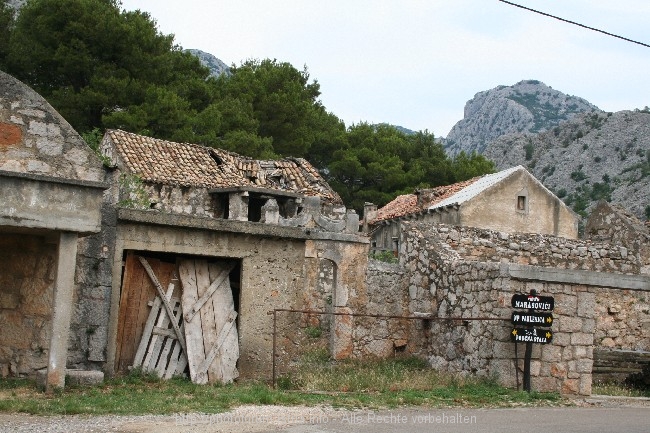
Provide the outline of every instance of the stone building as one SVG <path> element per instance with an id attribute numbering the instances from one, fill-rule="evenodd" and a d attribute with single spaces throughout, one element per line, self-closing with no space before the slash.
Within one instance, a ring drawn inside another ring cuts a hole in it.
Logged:
<path id="1" fill-rule="evenodd" d="M 479 177 L 455 184 L 417 191 L 413 194 L 399 196 L 378 210 L 371 204 L 367 204 L 364 210 L 363 229 L 371 238 L 371 250 L 376 251 L 392 251 L 396 253 L 399 249 L 399 241 L 402 221 L 411 220 L 490 229 L 511 233 L 533 233 L 548 234 L 570 238 L 578 238 L 578 216 L 521 165 L 500 172 Z"/>
<path id="2" fill-rule="evenodd" d="M 190 144 L 173 143 L 118 131 L 108 131 L 101 144 L 101 155 L 95 154 L 72 128 L 40 96 L 10 76 L 0 72 L 0 181 L 2 185 L 0 212 L 0 252 L 4 264 L 0 272 L 0 375 L 32 375 L 46 367 L 47 387 L 63 387 L 66 368 L 102 370 L 109 374 L 122 373 L 136 366 L 168 376 L 189 371 L 196 382 L 270 376 L 273 322 L 268 312 L 276 308 L 347 309 L 351 294 L 362 291 L 367 259 L 368 239 L 358 235 L 358 215 L 345 209 L 337 195 L 306 160 L 257 161 L 228 152 Z M 276 324 L 286 337 L 278 345 L 283 354 L 292 355 L 300 338 L 301 316 L 285 315 Z M 334 356 L 350 344 L 350 334 L 337 330 L 339 320 L 328 320 L 330 346 Z"/>
<path id="3" fill-rule="evenodd" d="M 74 279 L 77 266 L 77 246 L 80 238 L 101 231 L 100 210 L 104 189 L 104 170 L 99 159 L 64 119 L 40 96 L 12 77 L 0 71 L 0 262 L 0 369 L 1 376 L 31 374 L 40 369 L 47 369 L 47 387 L 60 387 L 64 384 L 70 321 L 77 311 L 74 305 Z"/>
<path id="4" fill-rule="evenodd" d="M 264 377 L 270 374 L 271 360 L 272 322 L 268 312 L 276 308 L 326 308 L 325 299 L 331 299 L 330 308 L 346 309 L 350 292 L 362 291 L 367 259 L 367 239 L 358 235 L 358 216 L 352 211 L 346 211 L 338 196 L 323 180 L 316 170 L 304 159 L 287 159 L 276 161 L 258 161 L 221 150 L 154 139 L 116 130 L 106 132 L 101 148 L 116 185 L 112 199 L 115 216 L 104 218 L 114 223 L 114 240 L 104 243 L 108 251 L 106 258 L 112 262 L 112 279 L 105 369 L 109 372 L 123 372 L 132 364 L 147 318 L 133 302 L 134 297 L 141 297 L 136 301 L 145 305 L 158 295 L 149 278 L 138 277 L 143 271 L 139 256 L 156 265 L 163 287 L 179 276 L 181 262 L 194 261 L 196 267 L 208 265 L 228 269 L 227 285 L 231 291 L 239 344 L 238 372 L 247 377 Z M 278 327 L 287 337 L 284 352 L 295 350 L 288 338 L 299 331 L 295 321 L 299 316 L 284 316 Z M 333 353 L 337 352 L 337 342 L 332 341 Z M 205 354 L 210 350 L 207 336 Z"/>

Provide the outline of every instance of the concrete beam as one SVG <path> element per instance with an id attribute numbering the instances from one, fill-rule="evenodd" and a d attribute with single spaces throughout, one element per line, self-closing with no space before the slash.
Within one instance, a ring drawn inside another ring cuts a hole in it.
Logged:
<path id="1" fill-rule="evenodd" d="M 369 244 L 369 237 L 356 234 L 329 232 L 312 228 L 298 227 L 292 227 L 246 221 L 238 221 L 230 219 L 210 218 L 176 214 L 169 214 L 157 212 L 120 208 L 118 212 L 118 218 L 122 223 L 129 222 L 148 225 L 160 225 L 182 230 L 193 229 L 239 233 L 267 237 L 297 239 L 328 240 Z"/>
<path id="2" fill-rule="evenodd" d="M 71 315 L 73 307 L 74 277 L 75 273 L 78 237 L 76 233 L 61 232 L 59 238 L 57 267 L 53 301 L 52 328 L 49 351 L 49 356 L 46 381 L 46 391 L 50 392 L 56 388 L 63 388 L 65 383 L 68 342 Z"/>
<path id="3" fill-rule="evenodd" d="M 513 279 L 573 284 L 611 288 L 633 290 L 650 291 L 650 276 L 640 275 L 619 274 L 591 271 L 562 269 L 541 267 L 526 265 L 508 264 L 508 273 Z"/>
<path id="4" fill-rule="evenodd" d="M 50 177 L 0 171 L 0 191 L 2 191 L 2 205 L 0 209 L 0 226 L 19 227 L 74 232 L 85 234 L 96 233 L 101 230 L 101 220 L 100 209 L 106 184 L 84 181 L 72 181 Z"/>

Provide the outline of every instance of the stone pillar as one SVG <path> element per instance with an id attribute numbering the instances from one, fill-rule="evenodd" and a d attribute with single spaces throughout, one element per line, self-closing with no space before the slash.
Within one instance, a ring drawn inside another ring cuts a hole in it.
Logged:
<path id="1" fill-rule="evenodd" d="M 368 233 L 369 231 L 368 222 L 376 218 L 378 209 L 375 204 L 369 202 L 365 202 L 364 204 L 362 224 L 362 233 Z"/>
<path id="2" fill-rule="evenodd" d="M 277 225 L 279 222 L 280 214 L 279 210 L 279 206 L 277 202 L 274 198 L 269 198 L 262 208 L 261 222 L 269 224 L 273 224 Z"/>
<path id="3" fill-rule="evenodd" d="M 243 221 L 248 221 L 248 195 L 247 191 L 242 193 L 229 193 L 229 219 Z"/>
<path id="4" fill-rule="evenodd" d="M 46 381 L 46 391 L 50 392 L 55 388 L 63 388 L 65 383 L 65 375 L 71 314 L 73 309 L 74 278 L 76 265 L 77 245 L 78 238 L 76 233 L 66 232 L 61 232 L 59 238 L 57 267 L 53 298 L 52 331 L 50 339 L 49 356 Z"/>
<path id="5" fill-rule="evenodd" d="M 345 231 L 348 233 L 357 234 L 359 231 L 359 215 L 352 208 L 346 212 L 346 226 Z M 368 232 L 363 232 L 366 233 Z"/>

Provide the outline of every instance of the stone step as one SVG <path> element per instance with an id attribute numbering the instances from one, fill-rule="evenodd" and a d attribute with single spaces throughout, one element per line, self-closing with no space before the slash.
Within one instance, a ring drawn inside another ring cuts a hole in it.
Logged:
<path id="1" fill-rule="evenodd" d="M 104 379 L 104 375 L 103 371 L 74 369 L 66 369 L 66 384 L 73 385 L 97 385 L 103 383 Z M 42 389 L 45 388 L 47 373 L 47 368 L 37 370 L 36 379 L 38 387 Z"/>

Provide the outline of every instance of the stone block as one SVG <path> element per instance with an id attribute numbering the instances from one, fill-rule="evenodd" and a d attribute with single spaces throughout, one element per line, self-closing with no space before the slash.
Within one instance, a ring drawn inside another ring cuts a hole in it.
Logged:
<path id="1" fill-rule="evenodd" d="M 531 387 L 534 391 L 545 392 L 555 392 L 559 391 L 558 386 L 558 382 L 556 378 L 550 377 L 531 377 Z"/>
<path id="2" fill-rule="evenodd" d="M 561 393 L 564 394 L 577 394 L 579 393 L 580 385 L 580 381 L 577 379 L 567 379 L 563 381 L 561 389 Z"/>
<path id="3" fill-rule="evenodd" d="M 557 378 L 565 378 L 567 374 L 566 364 L 562 363 L 552 363 L 550 366 L 550 375 Z"/>
<path id="4" fill-rule="evenodd" d="M 596 323 L 594 319 L 585 318 L 582 323 L 582 327 L 581 331 L 584 333 L 588 333 L 593 334 L 595 331 Z"/>
<path id="5" fill-rule="evenodd" d="M 16 309 L 20 303 L 20 295 L 13 293 L 0 293 L 0 309 Z"/>
<path id="6" fill-rule="evenodd" d="M 592 372 L 593 364 L 593 360 L 589 359 L 581 359 L 576 361 L 576 371 L 579 373 L 590 373 Z"/>
<path id="7" fill-rule="evenodd" d="M 561 347 L 567 346 L 572 343 L 571 342 L 571 334 L 569 333 L 559 332 L 555 332 L 553 336 L 553 339 L 552 344 L 556 346 L 563 346 Z"/>
<path id="8" fill-rule="evenodd" d="M 576 345 L 584 345 L 586 346 L 593 345 L 593 334 L 583 333 L 574 333 L 572 334 L 571 335 L 571 344 Z"/>
<path id="9" fill-rule="evenodd" d="M 541 360 L 547 362 L 556 362 L 562 360 L 562 349 L 560 346 L 550 345 L 546 345 L 542 350 Z"/>
<path id="10" fill-rule="evenodd" d="M 563 294 L 559 294 L 554 297 L 555 301 L 554 314 L 560 315 L 575 316 L 577 309 L 577 296 L 573 295 Z"/>
<path id="11" fill-rule="evenodd" d="M 531 376 L 540 376 L 541 364 L 541 362 L 536 360 L 531 360 L 530 366 Z"/>
<path id="12" fill-rule="evenodd" d="M 595 308 L 595 293 L 585 292 L 579 292 L 577 298 L 577 312 L 578 316 L 583 317 L 589 318 L 593 317 Z"/>
<path id="13" fill-rule="evenodd" d="M 559 330 L 563 332 L 577 332 L 582 330 L 583 324 L 583 320 L 578 317 L 573 317 L 563 316 L 558 319 L 559 325 Z"/>
<path id="14" fill-rule="evenodd" d="M 592 391 L 592 375 L 590 374 L 583 374 L 580 378 L 579 390 L 579 394 L 584 395 L 591 395 Z"/>
<path id="15" fill-rule="evenodd" d="M 66 383 L 73 385 L 98 385 L 102 383 L 104 379 L 104 373 L 100 371 L 89 370 L 67 369 L 66 372 Z"/>

